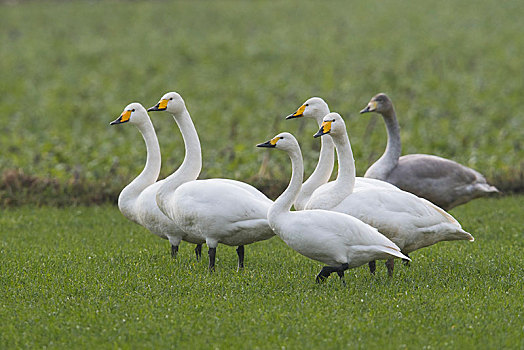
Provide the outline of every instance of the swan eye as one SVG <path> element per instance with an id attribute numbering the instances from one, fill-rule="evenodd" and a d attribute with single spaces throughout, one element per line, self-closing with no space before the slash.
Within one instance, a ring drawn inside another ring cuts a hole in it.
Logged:
<path id="1" fill-rule="evenodd" d="M 135 112 L 135 109 L 130 110 L 133 112 Z"/>
<path id="2" fill-rule="evenodd" d="M 306 107 L 310 106 L 308 105 L 310 104 L 305 104 Z"/>
<path id="3" fill-rule="evenodd" d="M 172 96 L 169 100 L 173 100 Z"/>

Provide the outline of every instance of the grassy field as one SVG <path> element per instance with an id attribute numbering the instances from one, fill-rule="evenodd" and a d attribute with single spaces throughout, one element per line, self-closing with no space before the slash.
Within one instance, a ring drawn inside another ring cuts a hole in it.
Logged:
<path id="1" fill-rule="evenodd" d="M 237 273 L 234 248 L 219 246 L 216 274 L 208 274 L 206 261 L 196 262 L 191 245 L 183 244 L 176 262 L 170 258 L 168 244 L 125 219 L 111 202 L 143 167 L 146 151 L 138 131 L 129 126 L 109 127 L 127 104 L 136 101 L 152 107 L 167 90 L 182 94 L 197 127 L 203 147 L 203 177 L 226 177 L 249 181 L 274 198 L 289 180 L 289 162 L 285 155 L 262 152 L 253 147 L 282 131 L 294 132 L 302 145 L 307 175 L 315 166 L 320 142 L 311 137 L 317 128 L 312 122 L 283 120 L 310 96 L 321 96 L 346 119 L 359 175 L 384 151 L 386 135 L 381 119 L 357 114 L 375 93 L 386 92 L 394 101 L 402 129 L 403 153 L 430 153 L 450 158 L 481 171 L 498 187 L 509 192 L 524 190 L 524 113 L 522 109 L 524 40 L 523 1 L 425 0 L 410 1 L 390 0 L 314 2 L 216 1 L 150 2 L 140 1 L 0 1 L 0 293 L 0 348 L 314 348 L 524 348 L 523 195 L 476 200 L 451 212 L 476 239 L 475 243 L 447 242 L 414 253 L 411 267 L 397 266 L 394 278 L 388 278 L 382 263 L 374 277 L 363 267 L 346 272 L 347 288 L 333 277 L 320 286 L 313 283 L 321 265 L 297 254 L 276 238 L 246 247 L 246 270 Z M 163 153 L 162 177 L 169 174 L 180 164 L 184 151 L 180 134 L 170 116 L 160 113 L 152 115 Z M 69 205 L 107 203 L 100 206 Z"/>
<path id="2" fill-rule="evenodd" d="M 270 156 L 266 171 L 259 171 L 264 154 L 255 150 L 254 145 L 283 130 L 294 132 L 303 146 L 307 172 L 312 170 L 318 154 L 318 141 L 311 137 L 317 128 L 309 123 L 283 120 L 310 96 L 320 96 L 346 118 L 360 175 L 381 153 L 386 145 L 383 123 L 357 113 L 376 92 L 387 92 L 395 102 L 402 129 L 404 154 L 417 152 L 441 155 L 478 169 L 501 189 L 516 190 L 524 188 L 524 115 L 521 107 L 524 88 L 524 28 L 521 24 L 523 1 L 379 1 L 342 2 L 248 2 L 228 1 L 160 2 L 82 2 L 0 2 L 0 150 L 0 204 L 45 203 L 52 204 L 87 203 L 111 200 L 142 168 L 146 151 L 136 129 L 108 126 L 129 102 L 140 101 L 147 107 L 155 104 L 165 91 L 176 90 L 182 94 L 193 117 L 203 145 L 204 163 L 202 177 L 226 177 L 247 180 L 258 186 L 275 185 L 270 193 L 278 193 L 287 180 L 286 162 Z M 184 152 L 180 134 L 169 115 L 154 115 L 164 158 L 162 177 L 169 174 L 179 165 Z"/>
<path id="3" fill-rule="evenodd" d="M 511 196 L 498 199 L 481 199 L 455 209 L 452 213 L 475 238 L 475 242 L 447 242 L 412 253 L 413 263 L 409 268 L 398 264 L 393 278 L 387 278 L 385 267 L 380 263 L 376 276 L 370 276 L 366 266 L 346 272 L 347 288 L 343 287 L 334 276 L 321 286 L 314 284 L 314 276 L 322 266 L 297 254 L 276 238 L 246 247 L 246 270 L 236 273 L 236 255 L 232 247 L 219 246 L 217 272 L 210 276 L 205 261 L 195 262 L 191 245 L 183 243 L 177 261 L 170 259 L 167 243 L 126 220 L 114 206 L 81 207 L 65 209 L 24 207 L 7 209 L 0 213 L 0 257 L 0 348 L 182 348 L 275 348 L 298 349 L 318 347 L 329 348 L 524 348 L 524 307 L 523 216 L 524 196 Z"/>

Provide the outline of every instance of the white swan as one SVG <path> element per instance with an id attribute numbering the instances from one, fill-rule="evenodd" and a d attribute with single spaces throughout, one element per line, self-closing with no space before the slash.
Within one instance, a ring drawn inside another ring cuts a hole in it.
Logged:
<path id="1" fill-rule="evenodd" d="M 303 185 L 301 190 L 294 204 L 295 210 L 303 210 L 313 192 L 320 186 L 328 182 L 332 172 L 334 164 L 334 148 L 333 141 L 329 138 L 321 138 L 321 148 L 317 166 L 313 172 Z M 286 119 L 290 119 L 303 117 L 313 119 L 316 121 L 319 127 L 322 123 L 323 117 L 330 112 L 327 104 L 321 97 L 312 97 L 306 101 L 298 108 L 296 112 L 286 117 Z M 362 188 L 366 188 L 369 186 L 376 186 L 391 189 L 397 189 L 396 187 L 386 182 L 357 176 L 355 184 L 355 190 Z"/>
<path id="2" fill-rule="evenodd" d="M 133 103 L 126 106 L 122 114 L 114 121 L 109 125 L 115 125 L 129 122 L 137 127 L 144 139 L 146 146 L 147 155 L 146 164 L 142 172 L 128 185 L 123 189 L 119 196 L 118 203 L 119 208 L 123 215 L 130 220 L 145 227 L 148 230 L 161 238 L 168 239 L 171 245 L 171 253 L 174 258 L 176 256 L 180 242 L 183 239 L 189 242 L 198 244 L 195 250 L 198 260 L 200 256 L 201 246 L 204 241 L 196 237 L 192 237 L 184 232 L 170 219 L 161 212 L 156 203 L 156 193 L 158 189 L 162 184 L 163 180 L 156 182 L 160 172 L 161 162 L 161 155 L 158 140 L 152 123 L 144 107 L 139 103 Z"/>
<path id="3" fill-rule="evenodd" d="M 494 186 L 489 185 L 483 175 L 472 169 L 450 160 L 432 155 L 420 154 L 411 154 L 400 157 L 401 151 L 400 129 L 392 102 L 386 94 L 380 93 L 373 97 L 366 107 L 359 113 L 375 112 L 380 113 L 385 121 L 388 135 L 387 147 L 384 153 L 365 173 L 365 177 L 379 179 L 393 184 L 404 190 L 415 194 L 420 197 L 426 198 L 438 206 L 448 210 L 476 198 L 499 192 Z"/>
<path id="4" fill-rule="evenodd" d="M 148 110 L 151 111 L 166 111 L 172 114 L 181 131 L 186 149 L 186 154 L 183 162 L 177 171 L 167 178 L 158 190 L 156 200 L 161 211 L 176 223 L 185 232 L 206 242 L 209 248 L 209 269 L 214 271 L 217 243 L 237 246 L 238 262 L 239 269 L 243 267 L 244 255 L 244 245 L 274 237 L 273 233 L 267 222 L 267 211 L 273 202 L 262 193 L 252 186 L 242 182 L 228 179 L 218 179 L 194 180 L 199 174 L 201 167 L 201 153 L 200 144 L 197 133 L 190 116 L 180 95 L 172 91 L 164 95 L 158 104 Z"/>
<path id="5" fill-rule="evenodd" d="M 315 281 L 322 282 L 332 273 L 336 271 L 342 280 L 346 269 L 357 267 L 375 259 L 384 259 L 396 257 L 407 259 L 396 245 L 380 233 L 376 229 L 349 215 L 323 210 L 290 211 L 291 206 L 296 199 L 301 189 L 303 177 L 303 164 L 301 150 L 294 136 L 285 132 L 279 134 L 269 141 L 256 145 L 260 147 L 278 148 L 286 151 L 292 162 L 292 173 L 291 180 L 287 188 L 273 204 L 268 213 L 269 224 L 274 231 L 286 244 L 299 253 L 311 259 L 319 261 L 329 265 L 322 268 Z"/>
<path id="6" fill-rule="evenodd" d="M 315 137 L 329 134 L 334 141 L 337 151 L 339 166 L 339 175 L 327 192 L 323 185 L 315 191 L 306 205 L 306 209 L 323 209 L 336 211 L 351 215 L 374 227 L 400 247 L 401 251 L 407 255 L 413 251 L 442 241 L 457 240 L 474 240 L 473 236 L 462 229 L 460 224 L 448 213 L 426 200 L 404 191 L 373 188 L 352 192 L 353 185 L 355 180 L 355 167 L 351 148 L 344 121 L 338 113 L 331 113 L 324 117 L 322 125 Z M 389 276 L 393 271 L 393 260 L 388 260 L 387 264 Z M 374 263 L 370 263 L 370 268 L 374 273 Z"/>

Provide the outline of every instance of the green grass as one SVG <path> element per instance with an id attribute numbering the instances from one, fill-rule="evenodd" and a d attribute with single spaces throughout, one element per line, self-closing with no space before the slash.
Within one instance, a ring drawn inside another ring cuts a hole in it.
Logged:
<path id="1" fill-rule="evenodd" d="M 183 244 L 177 261 L 170 259 L 168 244 L 123 218 L 115 206 L 81 207 L 63 209 L 24 207 L 7 209 L 0 213 L 0 257 L 0 348 L 167 348 L 345 348 L 524 348 L 524 305 L 523 216 L 524 196 L 511 196 L 498 199 L 479 199 L 452 211 L 466 230 L 474 234 L 476 242 L 446 242 L 412 253 L 413 262 L 410 268 L 397 264 L 394 278 L 387 278 L 384 264 L 379 264 L 376 276 L 371 276 L 365 266 L 346 272 L 347 288 L 342 287 L 334 275 L 321 287 L 313 282 L 322 265 L 297 254 L 276 238 L 246 247 L 246 270 L 236 273 L 236 255 L 232 247 L 219 246 L 217 272 L 211 276 L 207 271 L 206 261 L 195 262 L 191 244 Z"/>
<path id="2" fill-rule="evenodd" d="M 462 0 L 398 1 L 361 0 L 349 2 L 239 2 L 235 1 L 133 2 L 42 2 L 0 3 L 0 150 L 0 170 L 19 169 L 31 176 L 56 179 L 67 188 L 55 194 L 69 200 L 68 185 L 73 181 L 88 183 L 90 194 L 103 188 L 114 197 L 142 168 L 146 153 L 138 132 L 130 127 L 111 127 L 107 124 L 118 116 L 125 105 L 136 100 L 150 107 L 168 90 L 181 92 L 193 117 L 203 145 L 203 177 L 225 177 L 247 180 L 257 185 L 276 182 L 282 186 L 287 180 L 287 164 L 269 157 L 267 172 L 259 172 L 263 156 L 253 146 L 284 130 L 294 132 L 303 146 L 307 172 L 312 170 L 318 155 L 318 141 L 311 138 L 317 127 L 307 122 L 283 120 L 310 96 L 320 96 L 347 119 L 359 175 L 380 155 L 385 146 L 385 132 L 381 120 L 372 130 L 369 117 L 357 115 L 375 93 L 386 91 L 395 103 L 402 129 L 403 153 L 430 153 L 450 158 L 479 170 L 501 188 L 518 190 L 524 188 L 524 115 L 522 111 L 524 27 L 520 24 L 524 1 L 511 2 Z M 169 115 L 155 115 L 153 120 L 158 131 L 164 158 L 162 177 L 171 173 L 180 163 L 184 152 L 180 134 Z M 38 195 L 30 191 L 23 200 L 0 183 L 1 203 L 39 202 Z M 88 195 L 72 202 L 91 202 Z"/>

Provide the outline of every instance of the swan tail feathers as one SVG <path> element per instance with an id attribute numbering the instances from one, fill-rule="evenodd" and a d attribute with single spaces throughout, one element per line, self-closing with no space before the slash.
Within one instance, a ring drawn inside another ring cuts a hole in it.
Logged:
<path id="1" fill-rule="evenodd" d="M 437 234 L 441 236 L 440 241 L 467 240 L 473 242 L 475 238 L 469 233 L 464 230 L 459 226 L 458 227 L 454 224 L 450 223 L 441 223 L 436 225 L 429 227 L 423 229 L 422 232 L 430 234 Z"/>
<path id="2" fill-rule="evenodd" d="M 411 261 L 411 259 L 400 251 L 398 247 L 382 246 L 380 246 L 380 250 L 386 253 L 394 256 L 398 258 L 405 259 L 403 260 Z"/>
<path id="3" fill-rule="evenodd" d="M 478 185 L 478 187 L 482 192 L 489 193 L 500 193 L 500 191 L 494 186 L 490 185 L 486 183 L 487 184 L 482 184 Z"/>
<path id="4" fill-rule="evenodd" d="M 469 240 L 467 241 L 473 242 L 475 240 L 473 236 L 469 233 L 461 229 L 462 230 L 460 230 L 463 236 L 464 236 L 464 240 Z"/>

